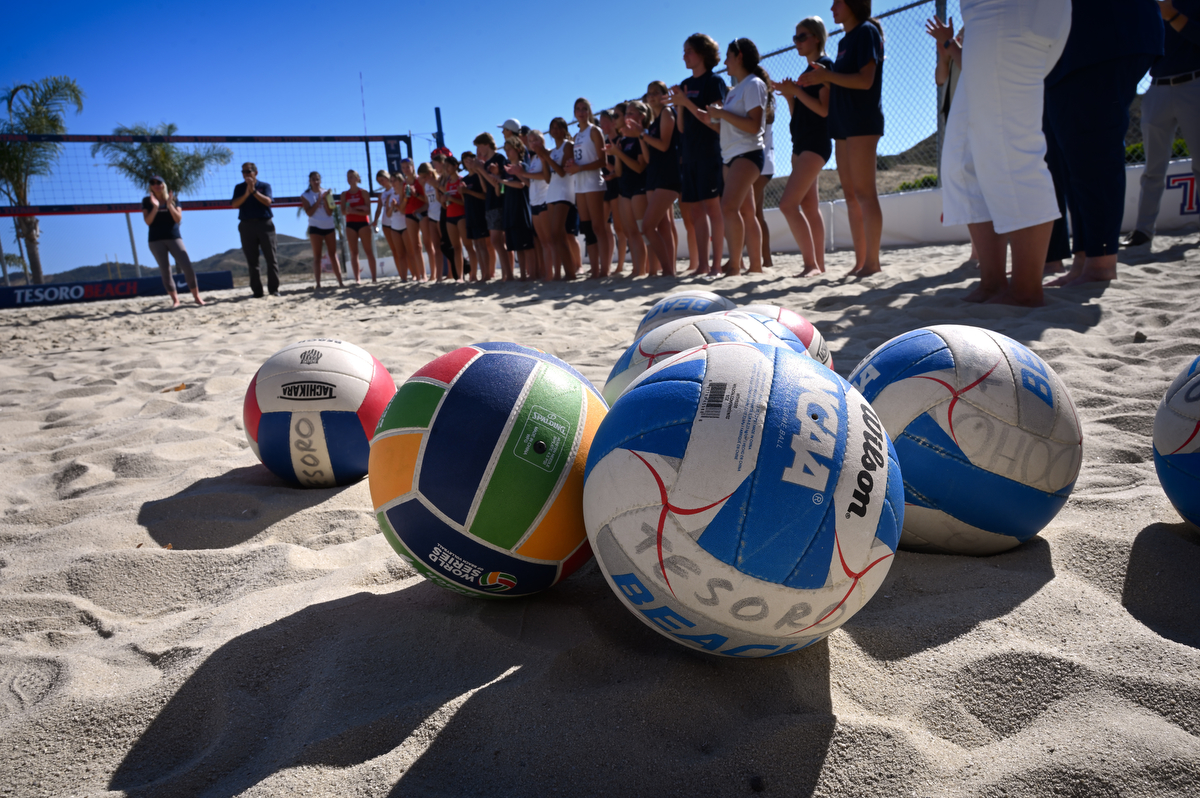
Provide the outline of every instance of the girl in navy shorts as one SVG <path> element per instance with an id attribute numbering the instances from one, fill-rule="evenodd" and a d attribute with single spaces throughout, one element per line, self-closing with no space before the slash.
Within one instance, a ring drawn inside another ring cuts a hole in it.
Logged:
<path id="1" fill-rule="evenodd" d="M 842 25 L 845 32 L 838 44 L 838 52 L 832 70 L 816 64 L 797 81 L 804 87 L 825 84 L 830 85 L 828 128 L 834 141 L 838 172 L 845 197 L 857 263 L 849 274 L 861 277 L 880 271 L 880 247 L 882 231 L 882 216 L 876 186 L 876 153 L 878 142 L 885 130 L 881 102 L 881 90 L 884 59 L 884 43 L 881 25 L 871 17 L 871 0 L 834 0 L 831 10 L 834 21 Z"/>
<path id="2" fill-rule="evenodd" d="M 825 230 L 819 206 L 818 183 L 820 173 L 833 151 L 827 127 L 830 88 L 827 83 L 803 87 L 788 77 L 776 85 L 779 93 L 787 99 L 791 113 L 790 131 L 793 145 L 792 168 L 780 202 L 780 209 L 802 254 L 803 262 L 802 277 L 824 272 L 824 252 Z M 807 60 L 807 72 L 819 67 L 831 71 L 834 62 L 825 55 L 826 31 L 822 18 L 814 16 L 804 19 L 797 25 L 793 39 L 797 52 Z"/>
<path id="3" fill-rule="evenodd" d="M 616 260 L 612 275 L 622 274 L 627 246 L 627 237 L 619 210 L 619 179 L 615 170 L 615 155 L 608 154 L 608 149 L 619 136 L 618 130 L 624 119 L 625 103 L 620 103 L 612 109 L 602 111 L 598 117 L 600 129 L 604 139 L 606 167 L 602 168 L 601 173 L 605 182 L 605 190 L 603 206 L 604 226 L 608 230 L 610 220 L 615 246 L 614 252 Z"/>
<path id="4" fill-rule="evenodd" d="M 655 81 L 649 84 L 646 96 L 652 119 L 640 140 L 648 163 L 646 173 L 647 202 L 642 221 L 642 230 L 648 241 L 650 249 L 662 266 L 663 274 L 674 277 L 677 246 L 676 231 L 672 210 L 680 195 L 679 151 L 674 109 L 667 104 L 668 88 L 664 81 Z"/>
<path id="5" fill-rule="evenodd" d="M 646 245 L 641 233 L 642 221 L 647 203 L 646 192 L 646 176 L 647 160 L 640 141 L 649 112 L 649 108 L 639 101 L 626 103 L 623 133 L 606 150 L 615 160 L 615 170 L 618 177 L 620 195 L 617 206 L 632 256 L 632 277 L 648 275 Z"/>

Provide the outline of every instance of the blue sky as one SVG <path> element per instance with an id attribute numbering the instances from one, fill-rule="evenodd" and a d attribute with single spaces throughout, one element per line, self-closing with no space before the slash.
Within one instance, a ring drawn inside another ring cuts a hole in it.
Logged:
<path id="1" fill-rule="evenodd" d="M 508 116 L 543 130 L 552 116 L 568 117 L 575 96 L 588 96 L 598 108 L 641 93 L 649 79 L 679 80 L 688 74 L 681 60 L 682 40 L 695 31 L 707 32 L 723 45 L 735 37 L 751 37 L 764 53 L 788 43 L 798 20 L 817 13 L 833 28 L 827 0 L 792 2 L 764 0 L 750 4 L 665 0 L 624 6 L 574 3 L 510 6 L 492 3 L 403 0 L 398 3 L 55 3 L 51 15 L 38 3 L 13 3 L 5 13 L 6 41 L 0 53 L 0 84 L 7 86 L 52 75 L 72 76 L 87 93 L 83 114 L 68 116 L 68 133 L 109 133 L 119 124 L 174 122 L 185 135 L 305 135 L 362 134 L 365 96 L 367 130 L 372 134 L 414 132 L 418 158 L 429 153 L 435 106 L 440 107 L 448 146 L 457 153 L 481 130 L 493 130 Z M 42 218 L 42 259 L 47 273 L 103 262 L 106 254 L 129 262 L 131 248 L 123 214 Z M 238 246 L 235 212 L 209 211 L 185 214 L 183 236 L 194 259 Z M 930 46 L 904 64 L 891 57 L 886 82 L 908 83 L 923 96 L 932 91 L 933 50 Z M 291 208 L 276 213 L 279 232 L 303 236 L 303 226 Z M 140 263 L 151 264 L 144 223 L 133 217 Z M 2 219 L 0 235 L 5 252 L 16 252 L 10 219 Z M 876 14 L 902 3 L 879 2 Z M 920 80 L 907 77 L 919 68 Z"/>

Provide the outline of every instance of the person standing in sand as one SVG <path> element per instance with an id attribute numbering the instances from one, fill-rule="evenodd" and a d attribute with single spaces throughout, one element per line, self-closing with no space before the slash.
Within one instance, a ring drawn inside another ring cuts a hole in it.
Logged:
<path id="1" fill-rule="evenodd" d="M 247 262 L 250 286 L 254 297 L 261 298 L 264 294 L 258 266 L 260 248 L 266 262 L 267 270 L 267 288 L 272 297 L 279 293 L 279 281 L 275 227 L 273 221 L 271 185 L 257 180 L 257 166 L 249 161 L 242 165 L 243 182 L 235 186 L 231 205 L 239 210 L 239 232 L 244 255 Z"/>
<path id="2" fill-rule="evenodd" d="M 312 247 L 315 290 L 321 290 L 322 250 L 323 245 L 332 265 L 332 269 L 340 287 L 344 286 L 336 249 L 336 223 L 332 215 L 333 202 L 332 189 L 322 189 L 320 172 L 312 171 L 309 176 L 310 186 L 301 196 L 302 211 L 308 216 L 307 234 Z"/>
<path id="3" fill-rule="evenodd" d="M 779 207 L 802 254 L 803 263 L 802 278 L 824 272 L 825 228 L 819 205 L 818 183 L 820 173 L 832 154 L 832 145 L 827 126 L 830 88 L 827 83 L 802 88 L 795 80 L 788 78 L 775 84 L 778 93 L 787 99 L 790 107 L 790 128 L 793 150 L 791 158 L 792 170 L 786 183 Z M 793 40 L 798 54 L 804 57 L 810 71 L 818 63 L 827 70 L 833 69 L 833 61 L 824 53 L 827 36 L 825 25 L 820 17 L 812 16 L 797 24 Z"/>
<path id="4" fill-rule="evenodd" d="M 342 215 L 345 220 L 346 236 L 350 246 L 350 258 L 355 284 L 361 283 L 359 255 L 360 243 L 366 252 L 372 283 L 377 281 L 377 270 L 370 216 L 371 196 L 359 185 L 362 179 L 355 169 L 347 171 L 347 180 L 350 186 L 341 196 Z"/>
<path id="5" fill-rule="evenodd" d="M 967 224 L 979 258 L 980 285 L 965 297 L 965 301 L 1028 305 L 1043 305 L 1042 277 L 1054 220 L 1059 217 L 1053 181 L 1045 161 L 1046 141 L 1042 129 L 1043 80 L 1062 54 L 1070 27 L 1071 0 L 973 0 L 962 4 L 963 24 L 973 31 L 962 50 L 962 73 L 947 125 L 941 163 L 944 226 Z M 927 31 L 942 48 L 955 48 L 952 27 L 934 18 L 927 23 Z M 1007 248 L 1012 245 L 1012 279 L 1006 276 Z"/>
<path id="6" fill-rule="evenodd" d="M 881 94 L 884 60 L 884 41 L 881 24 L 871 17 L 871 0 L 834 0 L 831 10 L 834 21 L 841 24 L 845 32 L 839 41 L 837 55 L 831 70 L 817 62 L 796 81 L 802 86 L 830 84 L 828 128 L 834 144 L 838 172 L 846 202 L 856 260 L 851 276 L 862 277 L 879 272 L 883 218 L 876 183 L 877 145 L 884 132 L 884 116 L 881 103 Z"/>
<path id="7" fill-rule="evenodd" d="M 149 181 L 148 196 L 142 200 L 144 222 L 149 226 L 149 247 L 158 264 L 165 289 L 172 300 L 172 308 L 178 307 L 180 303 L 171 270 L 169 255 L 173 255 L 179 268 L 183 273 L 195 301 L 199 305 L 204 305 L 198 290 L 198 285 L 191 262 L 181 237 L 180 226 L 182 211 L 178 205 L 177 198 L 171 194 L 162 177 L 155 174 Z"/>

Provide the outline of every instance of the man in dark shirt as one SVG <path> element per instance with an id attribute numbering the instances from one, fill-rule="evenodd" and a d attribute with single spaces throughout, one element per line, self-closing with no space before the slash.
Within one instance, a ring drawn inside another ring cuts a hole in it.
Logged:
<path id="1" fill-rule="evenodd" d="M 1177 128 L 1179 129 L 1192 157 L 1192 170 L 1196 186 L 1200 188 L 1200 104 L 1200 0 L 1160 0 L 1158 6 L 1165 25 L 1164 56 L 1150 68 L 1151 84 L 1142 101 L 1141 126 L 1146 162 L 1141 182 L 1137 222 L 1134 230 L 1121 244 L 1127 247 L 1144 245 L 1152 240 L 1164 190 L 1164 184 Z"/>
<path id="2" fill-rule="evenodd" d="M 271 295 L 277 295 L 279 290 L 279 279 L 276 254 L 276 236 L 272 210 L 272 192 L 269 184 L 257 180 L 257 169 L 255 163 L 247 162 L 242 167 L 244 182 L 236 185 L 233 193 L 232 206 L 239 210 L 239 230 L 243 251 L 247 262 L 251 290 L 256 298 L 264 294 L 258 264 L 260 246 L 266 262 L 268 281 L 267 287 Z"/>
<path id="3" fill-rule="evenodd" d="M 494 249 L 498 256 L 503 274 L 508 275 L 512 273 L 513 257 L 511 252 L 507 249 L 504 228 L 504 198 L 501 192 L 501 181 L 506 175 L 504 168 L 508 163 L 507 157 L 496 151 L 495 140 L 489 132 L 483 132 L 472 141 L 476 145 L 477 165 L 474 172 L 482 178 L 485 197 L 485 216 L 490 238 Z"/>

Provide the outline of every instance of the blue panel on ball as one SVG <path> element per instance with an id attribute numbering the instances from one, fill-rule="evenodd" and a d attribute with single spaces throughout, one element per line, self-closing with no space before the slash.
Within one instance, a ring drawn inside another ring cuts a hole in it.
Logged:
<path id="1" fill-rule="evenodd" d="M 416 498 L 384 511 L 398 537 L 411 554 L 442 578 L 476 591 L 487 592 L 479 582 L 480 577 L 494 571 L 500 571 L 516 580 L 515 586 L 499 594 L 508 597 L 538 592 L 552 585 L 557 577 L 558 565 L 533 563 L 487 547 L 471 537 L 447 525 Z"/>
<path id="2" fill-rule="evenodd" d="M 751 314 L 759 318 L 770 331 L 779 338 L 790 348 L 794 351 L 807 355 L 807 348 L 793 332 L 781 323 L 775 320 L 755 314 Z"/>
<path id="3" fill-rule="evenodd" d="M 592 383 L 571 365 L 551 354 L 510 342 L 487 342 L 474 344 L 470 346 L 486 351 L 519 353 L 536 358 L 559 367 L 576 377 L 597 398 L 604 402 L 602 396 Z"/>
<path id="4" fill-rule="evenodd" d="M 1194 453 L 1163 456 L 1155 449 L 1153 459 L 1160 483 L 1169 499 L 1181 516 L 1195 525 L 1200 526 L 1200 452 Z"/>
<path id="5" fill-rule="evenodd" d="M 1051 521 L 1068 499 L 1074 485 L 1073 481 L 1056 493 L 1048 493 L 995 474 L 973 465 L 959 447 L 927 412 L 914 419 L 895 441 L 895 450 L 903 470 L 906 501 L 939 510 L 971 526 L 1024 541 L 1035 535 Z"/>
<path id="6" fill-rule="evenodd" d="M 458 523 L 465 524 L 472 503 L 498 440 L 526 381 L 538 362 L 530 358 L 504 354 L 488 354 L 472 362 L 446 394 L 431 427 L 421 467 L 419 489 L 439 510 Z"/>
<path id="7" fill-rule="evenodd" d="M 737 490 L 729 497 L 713 519 L 706 527 L 697 541 L 703 549 L 723 563 L 739 568 L 738 553 L 749 502 L 750 494 L 755 484 L 755 476 L 756 472 L 752 472 L 739 486 Z"/>
<path id="8" fill-rule="evenodd" d="M 621 448 L 642 452 L 653 453 L 668 457 L 681 459 L 684 455 L 691 437 L 692 423 L 688 423 L 655 429 L 630 439 L 621 444 Z"/>
<path id="9" fill-rule="evenodd" d="M 262 414 L 259 424 L 258 437 L 259 453 L 264 464 L 270 471 L 284 479 L 294 483 L 299 483 L 293 467 L 290 448 L 291 412 L 271 412 Z"/>
<path id="10" fill-rule="evenodd" d="M 902 378 L 935 371 L 954 368 L 953 354 L 941 337 L 929 330 L 916 330 L 899 336 L 891 341 L 868 361 L 859 364 L 851 374 L 849 380 L 869 402 L 874 400 L 884 388 Z M 872 367 L 878 374 L 868 373 Z"/>
<path id="11" fill-rule="evenodd" d="M 617 375 L 628 369 L 632 362 L 633 357 L 637 354 L 639 344 L 645 338 L 638 339 L 629 347 L 624 351 L 610 372 L 605 382 L 611 381 Z"/>
<path id="12" fill-rule="evenodd" d="M 876 537 L 894 552 L 897 548 L 902 529 L 905 500 L 905 494 L 902 473 L 894 447 L 889 439 L 888 483 L 885 498 L 885 505 L 876 532 Z"/>
<path id="13" fill-rule="evenodd" d="M 600 424 L 591 444 L 585 469 L 585 481 L 595 465 L 616 448 L 634 448 L 674 457 L 682 457 L 688 443 L 682 436 L 690 436 L 690 426 L 694 419 L 702 388 L 698 382 L 658 382 L 651 385 L 641 385 L 624 395 L 615 403 Z M 651 440 L 654 448 L 646 448 L 646 443 L 636 447 L 631 442 L 660 431 L 664 432 Z M 683 450 L 677 449 L 682 439 Z"/>
<path id="14" fill-rule="evenodd" d="M 327 448 L 335 478 L 338 484 L 342 484 L 359 479 L 367 473 L 370 444 L 357 413 L 346 411 L 321 411 L 321 420 Z"/>
<path id="15" fill-rule="evenodd" d="M 833 495 L 846 449 L 846 427 L 838 420 L 846 418 L 848 410 L 843 383 L 836 375 L 807 356 L 774 347 L 774 375 L 755 473 L 756 487 L 749 498 L 748 521 L 744 528 L 736 565 L 741 571 L 776 584 L 795 577 L 800 561 L 807 557 L 819 562 L 820 575 L 815 584 L 804 583 L 803 587 L 819 587 L 825 583 L 833 537 L 818 534 L 824 519 L 833 506 Z M 807 464 L 812 468 L 802 476 L 795 472 Z"/>

